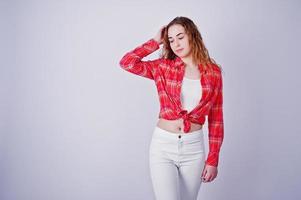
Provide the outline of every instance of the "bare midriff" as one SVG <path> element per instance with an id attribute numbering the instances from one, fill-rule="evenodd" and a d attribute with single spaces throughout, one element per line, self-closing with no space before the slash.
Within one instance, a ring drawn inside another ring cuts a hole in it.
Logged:
<path id="1" fill-rule="evenodd" d="M 184 133 L 184 127 L 183 120 L 182 118 L 175 120 L 168 120 L 161 118 L 159 118 L 157 125 L 160 128 L 173 133 Z M 191 127 L 189 132 L 191 132 L 196 131 L 202 129 L 202 125 L 194 123 L 191 123 Z"/>

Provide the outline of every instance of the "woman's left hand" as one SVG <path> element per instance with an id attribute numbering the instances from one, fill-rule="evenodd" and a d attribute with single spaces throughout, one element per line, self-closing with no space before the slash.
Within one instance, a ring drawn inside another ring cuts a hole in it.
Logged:
<path id="1" fill-rule="evenodd" d="M 210 182 L 214 180 L 216 178 L 218 171 L 217 167 L 205 164 L 202 174 L 201 178 L 202 180 L 202 182 Z"/>

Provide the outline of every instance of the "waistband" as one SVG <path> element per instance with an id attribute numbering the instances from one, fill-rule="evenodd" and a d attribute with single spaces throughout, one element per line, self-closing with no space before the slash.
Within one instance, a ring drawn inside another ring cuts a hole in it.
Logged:
<path id="1" fill-rule="evenodd" d="M 153 137 L 165 138 L 165 139 L 177 141 L 180 140 L 185 141 L 198 140 L 203 137 L 203 129 L 200 129 L 192 132 L 186 133 L 176 133 L 170 132 L 166 130 L 159 128 L 161 127 L 155 126 L 154 133 L 153 132 Z"/>

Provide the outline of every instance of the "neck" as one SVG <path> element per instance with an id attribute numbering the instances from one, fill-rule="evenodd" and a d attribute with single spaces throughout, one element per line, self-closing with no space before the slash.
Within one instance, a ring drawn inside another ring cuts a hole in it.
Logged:
<path id="1" fill-rule="evenodd" d="M 191 56 L 189 57 L 185 57 L 181 58 L 185 64 L 185 67 L 192 68 L 198 68 L 198 64 L 197 66 L 193 61 L 192 57 Z"/>

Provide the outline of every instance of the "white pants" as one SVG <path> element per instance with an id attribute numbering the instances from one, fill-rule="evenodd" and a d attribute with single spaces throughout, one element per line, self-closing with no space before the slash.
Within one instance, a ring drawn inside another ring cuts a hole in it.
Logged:
<path id="1" fill-rule="evenodd" d="M 201 184 L 201 175 L 204 167 L 205 161 L 204 134 L 202 129 L 188 133 L 172 133 L 156 126 L 151 141 L 149 151 L 149 163 L 151 179 L 156 200 L 196 200 Z"/>

